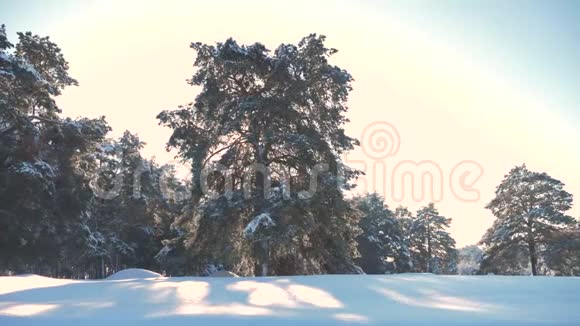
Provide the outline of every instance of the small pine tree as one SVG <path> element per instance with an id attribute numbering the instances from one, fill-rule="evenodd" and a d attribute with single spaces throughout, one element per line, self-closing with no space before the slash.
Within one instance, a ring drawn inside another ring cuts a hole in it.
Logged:
<path id="1" fill-rule="evenodd" d="M 367 274 L 382 274 L 387 272 L 391 273 L 405 270 L 409 264 L 409 252 L 403 237 L 403 231 L 398 219 L 395 218 L 393 212 L 385 205 L 382 197 L 375 193 L 353 198 L 353 204 L 362 214 L 359 226 L 362 232 L 357 239 L 358 247 L 361 257 L 356 261 Z"/>
<path id="2" fill-rule="evenodd" d="M 457 270 L 458 274 L 463 275 L 474 275 L 478 273 L 480 269 L 480 265 L 483 257 L 483 251 L 478 247 L 474 245 L 470 245 L 465 247 L 458 250 L 458 259 Z"/>
<path id="3" fill-rule="evenodd" d="M 428 206 L 424 207 L 417 211 L 416 216 L 410 218 L 408 223 L 406 232 L 414 270 L 419 272 L 442 273 L 453 273 L 456 269 L 456 259 L 457 255 L 455 247 L 455 241 L 451 236 L 447 230 L 451 223 L 451 219 L 440 215 L 432 202 Z"/>
<path id="4" fill-rule="evenodd" d="M 527 169 L 525 165 L 514 168 L 506 175 L 496 190 L 495 197 L 486 207 L 492 211 L 496 219 L 492 227 L 488 229 L 480 243 L 487 246 L 484 260 L 495 261 L 495 265 L 485 261 L 483 265 L 487 268 L 502 268 L 501 263 L 512 263 L 518 260 L 522 266 L 521 260 L 507 259 L 501 257 L 521 257 L 525 254 L 531 267 L 531 273 L 536 276 L 539 272 L 539 263 L 546 258 L 541 256 L 544 248 L 550 241 L 554 233 L 574 225 L 574 219 L 564 213 L 571 208 L 573 198 L 571 194 L 563 190 L 564 184 L 545 173 L 534 172 Z"/>

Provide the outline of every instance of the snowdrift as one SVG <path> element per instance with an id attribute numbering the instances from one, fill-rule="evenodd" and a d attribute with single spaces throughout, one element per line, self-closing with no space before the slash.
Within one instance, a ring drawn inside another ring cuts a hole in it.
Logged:
<path id="1" fill-rule="evenodd" d="M 21 274 L 21 275 L 9 277 L 0 277 L 0 311 L 1 309 L 3 300 L 2 299 L 2 295 L 9 293 L 18 291 L 22 291 L 30 289 L 56 286 L 69 284 L 72 281 L 63 279 L 55 279 L 34 274 Z"/>
<path id="2" fill-rule="evenodd" d="M 165 325 L 398 325 L 527 325 L 580 325 L 580 278 L 476 276 L 446 276 L 402 274 L 398 275 L 341 275 L 251 278 L 231 278 L 191 277 L 131 279 L 122 282 L 58 280 L 34 276 L 22 277 L 0 277 L 0 325 Z"/>
<path id="3" fill-rule="evenodd" d="M 133 268 L 125 269 L 111 275 L 106 278 L 108 280 L 122 280 L 137 279 L 158 278 L 162 276 L 161 274 L 151 271 L 143 269 Z"/>

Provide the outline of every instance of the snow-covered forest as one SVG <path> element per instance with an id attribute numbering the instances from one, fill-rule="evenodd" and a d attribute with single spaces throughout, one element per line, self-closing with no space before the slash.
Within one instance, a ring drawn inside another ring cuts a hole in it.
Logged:
<path id="1" fill-rule="evenodd" d="M 347 102 L 353 78 L 345 68 L 331 64 L 336 50 L 325 46 L 325 36 L 310 34 L 295 44 L 282 44 L 270 52 L 261 42 L 243 46 L 232 39 L 215 44 L 191 43 L 196 54 L 195 71 L 187 82 L 202 89 L 193 102 L 170 110 L 159 109 L 158 123 L 172 130 L 166 149 L 175 151 L 190 173 L 191 179 L 177 178 L 177 167 L 159 163 L 141 153 L 144 142 L 129 130 L 117 139 L 110 138 L 106 118 L 64 118 L 54 99 L 67 87 L 83 87 L 68 73 L 69 66 L 60 48 L 47 37 L 23 31 L 11 44 L 4 25 L 0 28 L 0 275 L 31 273 L 59 278 L 100 279 L 126 268 L 142 268 L 173 276 L 204 276 L 223 269 L 242 276 L 306 275 L 315 274 L 384 274 L 414 272 L 442 274 L 557 275 L 580 275 L 580 224 L 578 218 L 567 215 L 574 201 L 563 182 L 542 171 L 531 171 L 524 165 L 506 168 L 507 174 L 496 188 L 495 197 L 486 206 L 497 219 L 477 244 L 459 249 L 448 230 L 453 220 L 440 213 L 435 204 L 426 202 L 417 212 L 387 202 L 377 193 L 352 195 L 361 172 L 344 164 L 342 154 L 359 146 L 359 141 L 345 133 Z"/>

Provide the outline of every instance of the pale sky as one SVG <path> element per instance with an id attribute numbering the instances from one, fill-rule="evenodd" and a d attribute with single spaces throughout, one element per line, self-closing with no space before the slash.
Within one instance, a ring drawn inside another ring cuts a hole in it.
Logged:
<path id="1" fill-rule="evenodd" d="M 404 204 L 414 210 L 434 199 L 442 215 L 453 218 L 451 232 L 460 246 L 476 243 L 493 221 L 491 213 L 484 209 L 501 179 L 513 166 L 526 163 L 531 170 L 544 171 L 566 183 L 566 190 L 580 196 L 579 122 L 580 78 L 577 61 L 580 56 L 580 5 L 573 1 L 291 1 L 285 3 L 272 1 L 12 1 L 0 0 L 0 23 L 6 23 L 10 38 L 14 40 L 16 31 L 28 31 L 49 36 L 61 47 L 80 86 L 67 89 L 58 101 L 65 117 L 105 115 L 114 130 L 111 136 L 118 136 L 126 129 L 137 133 L 148 144 L 143 153 L 168 163 L 174 156 L 163 149 L 171 131 L 157 125 L 156 115 L 162 110 L 192 101 L 199 90 L 186 84 L 193 71 L 194 52 L 188 46 L 195 41 L 214 43 L 232 37 L 244 45 L 260 41 L 273 50 L 279 43 L 295 43 L 309 33 L 326 34 L 328 45 L 340 51 L 330 61 L 349 71 L 355 78 L 349 104 L 347 132 L 358 139 L 382 121 L 394 126 L 399 137 L 397 152 L 377 162 L 378 155 L 368 144 L 345 157 L 352 167 L 366 168 L 367 175 L 360 181 L 359 191 L 378 190 L 392 208 Z M 443 175 L 432 199 L 429 193 L 422 199 L 411 197 L 409 183 L 392 177 L 393 171 L 414 173 L 406 161 L 431 161 L 426 171 Z M 455 178 L 450 178 L 455 165 L 466 160 L 478 163 L 470 166 L 472 178 L 481 166 L 481 176 L 472 187 L 480 192 L 479 198 L 469 197 Z M 580 209 L 576 208 L 571 213 L 578 218 Z"/>

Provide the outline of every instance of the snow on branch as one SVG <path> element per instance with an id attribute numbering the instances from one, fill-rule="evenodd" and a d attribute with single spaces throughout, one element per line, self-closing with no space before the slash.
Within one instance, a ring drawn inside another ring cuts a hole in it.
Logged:
<path id="1" fill-rule="evenodd" d="M 262 213 L 253 218 L 244 229 L 244 234 L 247 236 L 253 235 L 260 227 L 264 228 L 268 228 L 273 226 L 276 224 L 275 223 L 272 219 L 268 213 Z"/>

